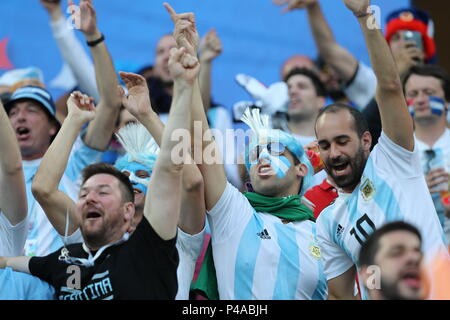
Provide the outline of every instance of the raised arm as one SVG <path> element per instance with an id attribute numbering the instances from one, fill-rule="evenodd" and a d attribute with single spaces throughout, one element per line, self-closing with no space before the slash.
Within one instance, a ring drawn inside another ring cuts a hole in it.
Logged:
<path id="1" fill-rule="evenodd" d="M 22 168 L 22 162 L 20 150 L 17 141 L 17 139 L 7 114 L 1 101 L 0 102 L 0 188 L 0 210 L 12 225 L 16 225 L 25 219 L 27 215 L 27 202 L 24 176 Z"/>
<path id="2" fill-rule="evenodd" d="M 119 86 L 118 89 L 121 96 L 124 107 L 143 124 L 153 137 L 158 145 L 161 146 L 161 140 L 164 129 L 164 125 L 156 113 L 152 109 L 146 80 L 140 75 L 132 73 L 120 72 L 120 75 L 126 86 L 129 94 L 125 96 L 123 88 Z M 184 165 L 182 179 L 182 209 L 180 217 L 179 227 L 185 232 L 189 234 L 197 234 L 203 229 L 205 220 L 205 212 L 203 182 L 202 175 L 193 160 Z"/>
<path id="3" fill-rule="evenodd" d="M 40 0 L 40 2 L 47 11 L 50 17 L 50 23 L 53 35 L 62 57 L 64 61 L 69 67 L 74 76 L 81 91 L 86 94 L 93 97 L 98 101 L 99 97 L 98 91 L 95 80 L 95 74 L 94 67 L 90 59 L 88 54 L 76 36 L 73 30 L 69 28 L 63 13 L 60 3 L 44 0 Z"/>
<path id="4" fill-rule="evenodd" d="M 205 187 L 205 201 L 207 210 L 211 210 L 218 201 L 226 188 L 227 180 L 223 164 L 216 160 L 222 157 L 216 156 L 214 160 L 203 157 L 205 149 L 209 155 L 220 155 L 220 153 L 215 142 L 208 123 L 203 105 L 198 81 L 195 81 L 191 109 L 192 124 L 191 127 L 191 133 L 194 140 L 194 160 L 197 164 L 202 174 Z M 177 14 L 169 4 L 163 3 L 168 11 L 175 25 L 174 36 L 179 47 L 186 47 L 197 53 L 198 35 L 195 24 L 195 16 L 191 13 L 187 13 Z M 193 131 L 194 126 L 200 126 L 203 138 L 194 136 Z"/>
<path id="5" fill-rule="evenodd" d="M 398 145 L 410 151 L 414 150 L 413 122 L 408 110 L 396 64 L 386 41 L 379 28 L 375 27 L 376 23 L 376 19 L 370 13 L 370 0 L 344 0 L 345 4 L 354 14 L 357 18 L 363 31 L 372 65 L 377 79 L 377 90 L 376 99 L 378 104 L 381 117 L 382 129 L 389 138 Z"/>
<path id="6" fill-rule="evenodd" d="M 200 68 L 199 83 L 202 97 L 202 101 L 205 108 L 205 112 L 210 108 L 211 102 L 211 89 L 212 83 L 211 79 L 212 69 L 212 64 L 213 60 L 219 56 L 222 52 L 222 44 L 220 39 L 217 34 L 216 30 L 209 30 L 200 43 L 199 54 L 199 61 L 201 66 Z"/>
<path id="7" fill-rule="evenodd" d="M 80 30 L 84 33 L 85 37 L 88 42 L 98 42 L 95 44 L 91 44 L 90 48 L 94 61 L 96 79 L 100 95 L 100 100 L 97 106 L 97 117 L 89 124 L 86 136 L 84 137 L 84 141 L 89 147 L 99 150 L 106 150 L 109 145 L 115 126 L 116 120 L 119 114 L 121 102 L 116 89 L 119 83 L 113 64 L 111 57 L 108 51 L 104 40 L 102 40 L 102 34 L 97 27 L 96 13 L 91 0 L 80 0 Z"/>
<path id="8" fill-rule="evenodd" d="M 314 39 L 320 55 L 325 61 L 329 65 L 336 71 L 345 82 L 351 80 L 354 76 L 358 66 L 358 61 L 348 50 L 337 43 L 335 39 L 332 31 L 324 15 L 318 0 L 272 0 L 277 5 L 288 4 L 284 11 L 288 11 L 306 8 L 308 16 L 308 20 L 311 28 Z"/>
<path id="9" fill-rule="evenodd" d="M 42 159 L 40 166 L 33 180 L 32 187 L 32 191 L 34 196 L 41 206 L 46 214 L 49 220 L 60 235 L 65 235 L 66 217 L 67 212 L 69 212 L 71 221 L 68 232 L 69 236 L 78 228 L 79 224 L 78 218 L 75 212 L 75 203 L 63 192 L 58 189 L 59 184 L 66 168 L 69 156 L 74 143 L 83 125 L 94 118 L 95 114 L 95 109 L 93 103 L 93 99 L 81 94 L 80 92 L 73 92 L 67 102 L 68 108 L 68 115 L 64 121 L 60 130 Z"/>
<path id="10" fill-rule="evenodd" d="M 186 48 L 172 48 L 169 63 L 169 69 L 174 82 L 173 98 L 168 121 L 162 136 L 160 152 L 156 161 L 154 171 L 151 179 L 144 209 L 144 214 L 160 237 L 166 240 L 171 239 L 176 235 L 177 228 L 181 206 L 181 183 L 183 166 L 187 158 L 190 145 L 190 136 L 188 135 L 190 127 L 190 116 L 189 107 L 192 101 L 192 97 L 193 83 L 197 78 L 199 70 L 199 64 L 197 58 L 187 53 Z M 178 132 L 184 135 L 181 141 L 174 139 L 174 131 Z M 179 149 L 180 142 L 183 146 L 178 154 L 173 151 Z M 170 193 L 170 201 L 167 201 L 167 197 Z"/>

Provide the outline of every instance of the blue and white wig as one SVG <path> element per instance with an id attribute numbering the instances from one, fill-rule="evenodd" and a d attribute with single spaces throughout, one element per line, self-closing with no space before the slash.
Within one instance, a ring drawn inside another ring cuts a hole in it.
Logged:
<path id="1" fill-rule="evenodd" d="M 266 144 L 269 142 L 278 142 L 283 144 L 301 163 L 306 165 L 308 169 L 307 175 L 303 179 L 302 189 L 299 194 L 302 195 L 311 185 L 314 172 L 313 168 L 301 144 L 290 134 L 281 130 L 271 128 L 269 124 L 269 116 L 266 114 L 260 114 L 260 109 L 256 108 L 247 108 L 242 117 L 241 120 L 250 127 L 254 134 L 251 138 L 249 146 L 245 151 L 245 162 L 247 170 L 250 171 L 251 164 L 249 156 L 249 152 L 254 149 L 257 145 Z"/>

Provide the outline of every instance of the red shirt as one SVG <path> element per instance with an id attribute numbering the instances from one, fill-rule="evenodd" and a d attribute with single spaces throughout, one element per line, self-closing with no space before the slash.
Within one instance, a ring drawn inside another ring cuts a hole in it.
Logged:
<path id="1" fill-rule="evenodd" d="M 316 219 L 324 208 L 328 206 L 338 197 L 338 193 L 336 188 L 332 185 L 325 179 L 320 185 L 314 186 L 305 193 L 304 197 L 311 202 L 314 206 L 313 214 Z"/>

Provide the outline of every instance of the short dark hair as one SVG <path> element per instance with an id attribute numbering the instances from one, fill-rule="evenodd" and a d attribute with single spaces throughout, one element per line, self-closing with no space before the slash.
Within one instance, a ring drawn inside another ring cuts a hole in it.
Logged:
<path id="1" fill-rule="evenodd" d="M 365 243 L 361 247 L 358 260 L 359 266 L 366 266 L 374 264 L 375 257 L 377 252 L 379 248 L 379 241 L 385 234 L 396 231 L 407 231 L 414 234 L 419 238 L 420 242 L 422 242 L 422 238 L 420 233 L 418 229 L 412 225 L 408 223 L 401 221 L 394 222 L 388 223 L 373 232 L 367 239 Z"/>
<path id="2" fill-rule="evenodd" d="M 426 65 L 418 65 L 411 67 L 408 71 L 402 78 L 402 82 L 404 91 L 407 91 L 405 87 L 407 82 L 412 75 L 427 76 L 433 77 L 439 79 L 441 83 L 442 88 L 445 94 L 445 99 L 450 102 L 450 75 L 441 67 L 434 65 L 424 64 Z"/>
<path id="3" fill-rule="evenodd" d="M 366 119 L 364 115 L 360 111 L 353 107 L 343 103 L 334 103 L 321 109 L 316 119 L 315 126 L 315 131 L 316 129 L 317 122 L 322 115 L 328 113 L 337 113 L 343 110 L 347 110 L 353 118 L 354 122 L 354 129 L 357 133 L 358 137 L 361 138 L 365 131 L 369 131 L 369 127 Z M 316 135 L 317 137 L 317 130 Z"/>
<path id="4" fill-rule="evenodd" d="M 110 164 L 104 163 L 96 163 L 88 166 L 83 169 L 82 174 L 82 185 L 84 185 L 87 180 L 93 176 L 99 174 L 108 174 L 113 176 L 119 180 L 119 186 L 121 190 L 122 198 L 124 202 L 134 202 L 134 191 L 131 183 L 128 177 L 123 173 Z"/>
<path id="5" fill-rule="evenodd" d="M 317 96 L 323 97 L 327 96 L 327 91 L 324 84 L 323 83 L 315 72 L 309 69 L 296 67 L 297 68 L 293 68 L 284 78 L 283 81 L 287 83 L 288 80 L 292 77 L 296 75 L 302 75 L 308 77 L 314 85 Z"/>

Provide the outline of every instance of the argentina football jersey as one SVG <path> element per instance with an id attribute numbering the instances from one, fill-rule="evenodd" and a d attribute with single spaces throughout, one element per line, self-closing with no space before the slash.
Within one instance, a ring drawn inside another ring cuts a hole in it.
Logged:
<path id="1" fill-rule="evenodd" d="M 297 222 L 284 222 L 279 218 L 267 213 L 256 212 L 245 196 L 229 183 L 220 199 L 208 215 L 210 226 L 214 261 L 217 275 L 219 296 L 221 300 L 251 300 L 255 299 L 272 300 L 291 300 L 295 299 L 306 300 L 322 300 L 327 298 L 327 287 L 321 257 L 321 253 L 316 236 L 316 224 L 308 220 Z"/>
<path id="2" fill-rule="evenodd" d="M 351 194 L 339 192 L 339 196 L 333 204 L 323 210 L 317 221 L 318 235 L 319 244 L 324 262 L 324 269 L 328 281 L 343 274 L 354 265 L 358 268 L 357 262 L 361 246 L 374 230 L 389 222 L 396 221 L 406 221 L 419 229 L 423 237 L 422 248 L 426 258 L 431 258 L 438 249 L 445 249 L 445 238 L 423 175 L 418 148 L 413 152 L 408 151 L 393 143 L 383 132 L 378 143 L 374 148 L 368 159 L 363 172 L 360 183 Z M 362 297 L 366 299 L 366 294 L 362 291 Z M 364 291 L 364 287 L 360 284 L 360 288 Z"/>

